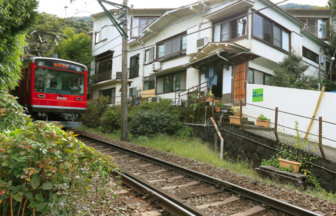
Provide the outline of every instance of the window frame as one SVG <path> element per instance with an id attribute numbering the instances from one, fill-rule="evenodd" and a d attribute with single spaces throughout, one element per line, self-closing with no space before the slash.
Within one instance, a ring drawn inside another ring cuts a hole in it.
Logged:
<path id="1" fill-rule="evenodd" d="M 100 68 L 100 64 L 105 63 L 108 61 L 111 61 L 111 66 L 109 71 L 106 71 L 112 73 L 113 63 L 113 58 L 114 52 L 109 52 L 107 53 L 103 53 L 100 55 L 96 56 L 95 61 L 95 74 L 100 74 L 104 73 L 99 70 Z"/>
<path id="2" fill-rule="evenodd" d="M 251 33 L 252 38 L 264 43 L 282 52 L 285 52 L 287 55 L 290 51 L 291 52 L 292 47 L 291 44 L 291 31 L 281 25 L 277 22 L 258 12 L 254 11 L 252 13 L 252 35 Z M 264 37 L 264 20 L 266 20 L 271 23 L 271 36 L 270 40 L 271 42 L 266 41 L 264 38 L 259 38 L 258 36 L 255 36 L 254 29 L 255 26 L 253 24 L 255 13 L 263 19 L 262 22 L 263 23 L 262 30 L 262 36 Z M 274 43 L 274 25 L 275 25 L 280 28 L 281 36 L 280 34 L 281 42 L 281 47 L 276 46 Z M 283 48 L 283 32 L 286 32 L 288 35 L 288 51 Z"/>
<path id="3" fill-rule="evenodd" d="M 308 59 L 313 62 L 317 64 L 319 64 L 320 60 L 320 58 L 319 54 L 311 50 L 304 46 L 302 46 L 302 56 L 307 59 Z M 309 57 L 307 53 L 309 53 L 314 56 L 310 57 Z M 314 58 L 315 56 L 315 60 Z"/>
<path id="4" fill-rule="evenodd" d="M 243 13 L 239 15 L 238 18 L 231 20 L 231 19 L 235 17 L 228 17 L 214 24 L 212 28 L 212 41 L 214 41 L 215 43 L 215 27 L 219 25 L 220 26 L 219 35 L 220 38 L 218 42 L 224 42 L 242 39 L 243 38 L 247 38 L 249 33 L 248 31 L 249 23 L 249 18 L 248 13 Z M 245 35 L 240 36 L 238 37 L 232 38 L 232 34 L 231 23 L 232 21 L 236 21 L 236 35 L 238 35 L 238 20 L 243 18 L 245 17 L 246 19 L 246 30 Z M 226 23 L 228 24 L 228 33 L 229 39 L 227 40 L 223 40 L 222 37 L 223 36 L 222 34 L 223 24 L 227 24 Z"/>
<path id="5" fill-rule="evenodd" d="M 327 38 L 328 31 L 330 27 L 330 22 L 329 18 L 323 17 L 297 17 L 299 20 L 305 24 L 305 30 L 312 34 L 319 39 L 324 40 L 328 39 Z M 325 34 L 327 36 L 322 38 L 318 37 L 318 35 L 319 31 L 318 20 L 321 20 L 326 22 L 326 30 Z M 316 34 L 308 30 L 309 29 L 308 22 L 310 20 L 315 20 L 316 24 L 315 23 L 315 28 Z M 305 20 L 304 22 L 302 21 Z"/>
<path id="6" fill-rule="evenodd" d="M 129 79 L 135 78 L 139 76 L 140 64 L 140 54 L 138 54 L 140 53 L 136 54 L 130 57 L 130 61 L 129 74 Z M 136 60 L 133 60 L 137 62 L 137 65 L 135 62 L 135 65 L 132 65 L 132 60 L 134 59 Z M 138 59 L 137 61 L 136 59 L 137 57 Z"/>
<path id="7" fill-rule="evenodd" d="M 256 71 L 262 73 L 263 79 L 263 83 L 261 84 L 257 83 L 260 85 L 269 85 L 267 84 L 266 83 L 266 76 L 267 76 L 271 77 L 272 75 L 268 73 L 266 73 L 262 71 L 252 68 L 249 67 L 248 70 L 249 73 L 251 70 L 252 74 L 253 82 L 251 82 L 253 83 L 249 82 L 249 74 L 248 72 L 247 78 L 247 82 L 250 84 L 256 84 L 255 81 L 255 73 Z"/>
<path id="8" fill-rule="evenodd" d="M 154 22 L 160 17 L 158 16 L 133 16 L 131 20 L 131 30 L 130 28 L 131 39 L 135 39 L 143 36 L 142 34 L 141 36 L 140 25 L 140 19 L 142 18 L 146 18 L 146 24 L 145 28 Z M 134 27 L 134 19 L 137 19 L 135 18 L 139 18 L 139 25 L 136 27 Z M 138 36 L 134 36 L 133 32 L 133 28 L 134 29 L 137 28 L 138 34 Z M 148 24 L 148 19 L 150 18 L 154 18 L 154 21 L 152 23 Z"/>
<path id="9" fill-rule="evenodd" d="M 161 41 L 157 43 L 156 44 L 156 57 L 155 61 L 161 61 L 166 60 L 186 54 L 187 46 L 187 42 L 186 40 L 186 45 L 185 49 L 182 49 L 183 43 L 183 38 L 186 37 L 187 37 L 187 32 L 183 32 L 178 34 Z M 171 53 L 167 55 L 165 55 L 161 57 L 159 57 L 159 46 L 164 45 L 164 55 L 165 53 L 166 48 L 165 43 L 166 43 L 170 41 L 172 42 L 171 45 L 172 43 L 171 49 L 173 49 L 173 40 L 177 38 L 180 37 L 180 50 L 177 52 Z"/>
<path id="10" fill-rule="evenodd" d="M 155 76 L 146 76 L 148 77 L 144 77 L 143 82 L 143 91 L 145 91 L 156 89 L 156 81 Z M 147 82 L 152 82 L 154 83 L 154 87 L 152 88 L 147 89 L 145 90 L 145 83 Z"/>
<path id="11" fill-rule="evenodd" d="M 177 92 L 186 90 L 186 83 L 183 83 L 182 81 L 184 77 L 184 81 L 186 82 L 186 70 L 181 70 L 183 71 L 180 71 L 163 75 L 159 77 L 157 77 L 156 82 L 155 91 L 156 89 L 156 94 L 165 94 Z M 167 76 L 170 81 L 170 87 L 169 91 L 165 91 L 165 80 Z M 159 79 L 162 79 L 162 92 L 158 93 L 158 89 L 157 83 Z M 175 85 L 177 81 L 176 76 L 178 75 L 179 77 L 179 87 L 177 90 Z"/>
<path id="12" fill-rule="evenodd" d="M 154 46 L 150 48 L 149 48 L 144 51 L 144 63 L 145 65 L 153 63 L 155 58 L 155 48 Z M 150 50 L 152 50 L 152 56 L 150 56 L 149 55 L 149 60 L 147 63 L 146 59 L 147 61 L 147 52 L 148 50 L 149 54 L 150 55 Z"/>

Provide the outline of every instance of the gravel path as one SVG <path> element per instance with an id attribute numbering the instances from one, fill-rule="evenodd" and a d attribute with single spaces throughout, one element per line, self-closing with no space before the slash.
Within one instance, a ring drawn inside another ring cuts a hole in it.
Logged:
<path id="1" fill-rule="evenodd" d="M 291 190 L 281 186 L 270 184 L 245 176 L 207 164 L 189 159 L 180 157 L 169 153 L 163 152 L 150 148 L 137 145 L 132 143 L 111 139 L 104 136 L 82 131 L 81 133 L 83 133 L 94 136 L 120 146 L 134 150 L 175 164 L 187 168 L 206 174 L 210 176 L 224 180 L 241 186 L 280 200 L 286 201 L 294 205 L 329 216 L 336 216 L 336 203 L 317 198 L 297 191 Z"/>

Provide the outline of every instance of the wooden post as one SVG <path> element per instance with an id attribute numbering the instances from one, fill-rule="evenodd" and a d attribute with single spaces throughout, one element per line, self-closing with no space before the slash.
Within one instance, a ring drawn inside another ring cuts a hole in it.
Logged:
<path id="1" fill-rule="evenodd" d="M 326 157 L 323 149 L 322 142 L 322 117 L 319 117 L 319 148 L 323 158 L 326 159 Z"/>
<path id="2" fill-rule="evenodd" d="M 279 144 L 279 139 L 277 131 L 278 121 L 278 107 L 276 107 L 275 110 L 275 118 L 274 122 L 275 120 L 274 127 L 274 132 L 276 139 L 276 140 Z"/>
<path id="3" fill-rule="evenodd" d="M 240 126 L 242 130 L 243 128 L 243 121 L 242 108 L 242 100 L 240 100 Z"/>

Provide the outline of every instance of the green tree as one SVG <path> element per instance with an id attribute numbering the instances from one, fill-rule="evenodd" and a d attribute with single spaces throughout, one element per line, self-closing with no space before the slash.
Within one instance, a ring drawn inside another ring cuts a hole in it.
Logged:
<path id="1" fill-rule="evenodd" d="M 64 37 L 55 51 L 59 56 L 60 58 L 70 60 L 84 64 L 88 66 L 89 66 L 92 59 L 91 50 L 91 39 L 88 35 L 84 33 L 80 33 L 76 34 L 74 30 L 70 28 L 66 28 L 64 31 L 63 35 Z"/>
<path id="2" fill-rule="evenodd" d="M 308 65 L 307 65 L 302 62 L 302 58 L 298 56 L 294 53 L 289 53 L 289 54 L 281 63 L 280 61 L 279 67 L 274 70 L 275 76 L 271 77 L 271 84 L 277 86 L 287 87 L 298 88 L 308 88 L 312 85 L 313 79 L 308 77 L 304 75 L 304 72 L 308 69 Z"/>
<path id="3" fill-rule="evenodd" d="M 36 0 L 0 0 L 0 89 L 5 90 L 14 88 L 17 82 L 20 77 L 20 67 L 21 65 L 20 56 L 23 52 L 23 48 L 24 38 L 23 34 L 26 29 L 31 26 L 36 17 L 36 13 L 34 10 L 38 4 Z"/>
<path id="4" fill-rule="evenodd" d="M 27 57 L 30 55 L 35 56 L 50 56 L 54 51 L 58 44 L 55 41 L 59 42 L 60 38 L 67 27 L 71 27 L 76 33 L 86 33 L 90 31 L 92 27 L 93 23 L 92 18 L 88 17 L 61 18 L 51 14 L 45 13 L 41 13 L 37 15 L 37 20 L 36 24 L 30 27 L 27 31 L 28 36 L 26 40 L 28 44 L 26 51 Z"/>

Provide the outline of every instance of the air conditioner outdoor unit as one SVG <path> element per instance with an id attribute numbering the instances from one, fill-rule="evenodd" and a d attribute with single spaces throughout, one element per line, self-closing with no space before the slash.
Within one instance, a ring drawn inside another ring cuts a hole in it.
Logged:
<path id="1" fill-rule="evenodd" d="M 157 71 L 161 69 L 161 62 L 154 62 L 152 65 L 152 67 L 153 71 Z"/>
<path id="2" fill-rule="evenodd" d="M 197 48 L 200 49 L 204 47 L 204 46 L 208 44 L 209 40 L 208 37 L 203 37 L 205 38 L 201 38 L 197 40 Z"/>
<path id="3" fill-rule="evenodd" d="M 122 72 L 116 72 L 116 79 L 122 79 Z"/>

